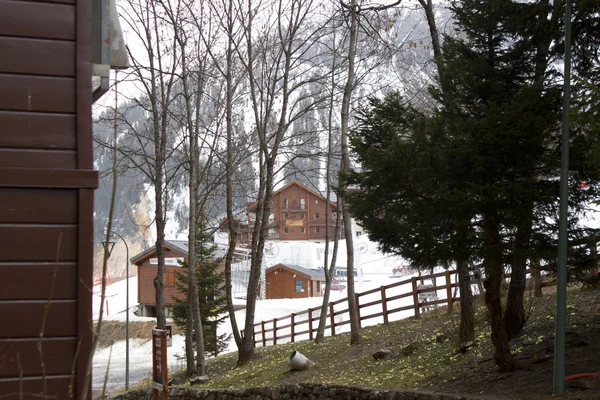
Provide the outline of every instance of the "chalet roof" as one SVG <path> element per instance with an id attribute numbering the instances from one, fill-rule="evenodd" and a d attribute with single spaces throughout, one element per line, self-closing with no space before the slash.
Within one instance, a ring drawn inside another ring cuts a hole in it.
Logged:
<path id="1" fill-rule="evenodd" d="M 315 270 L 309 269 L 296 265 L 279 263 L 267 269 L 266 272 L 270 272 L 278 267 L 282 266 L 297 272 L 306 276 L 312 279 L 312 278 L 325 279 L 324 271 L 320 270 Z"/>
<path id="2" fill-rule="evenodd" d="M 165 240 L 165 247 L 169 248 L 172 250 L 176 250 L 188 255 L 189 248 L 188 247 L 188 241 L 184 240 Z M 131 263 L 135 264 L 147 257 L 153 254 L 157 250 L 155 245 L 134 256 L 130 259 Z M 221 249 L 217 248 L 215 252 L 215 257 L 223 257 L 226 253 Z"/>
<path id="3" fill-rule="evenodd" d="M 322 195 L 315 191 L 302 184 L 298 181 L 293 181 L 279 189 L 273 192 L 273 196 L 274 196 L 284 191 L 288 188 L 292 186 L 298 186 L 324 201 L 327 200 Z M 256 208 L 257 204 L 258 203 L 252 203 L 248 205 L 248 210 L 251 211 Z M 330 200 L 330 205 L 337 208 L 337 204 Z"/>

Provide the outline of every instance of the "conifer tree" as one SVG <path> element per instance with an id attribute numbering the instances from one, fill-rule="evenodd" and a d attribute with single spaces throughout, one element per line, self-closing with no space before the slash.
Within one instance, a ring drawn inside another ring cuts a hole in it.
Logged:
<path id="1" fill-rule="evenodd" d="M 217 328 L 227 317 L 227 310 L 224 285 L 225 278 L 221 267 L 222 258 L 216 257 L 216 247 L 210 240 L 210 235 L 207 230 L 205 220 L 201 220 L 197 230 L 197 278 L 201 320 L 203 329 L 205 350 L 216 356 L 226 349 L 230 334 L 218 334 Z M 178 326 L 185 328 L 187 303 L 185 300 L 187 296 L 187 263 L 182 262 L 182 272 L 176 272 L 176 280 L 175 284 L 179 292 L 183 294 L 180 298 L 173 296 L 174 305 L 172 307 L 173 322 Z"/>

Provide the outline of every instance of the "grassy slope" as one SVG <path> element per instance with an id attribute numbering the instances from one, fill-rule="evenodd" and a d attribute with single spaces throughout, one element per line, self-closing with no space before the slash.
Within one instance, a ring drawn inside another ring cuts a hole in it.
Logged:
<path id="1" fill-rule="evenodd" d="M 420 320 L 410 319 L 362 329 L 362 343 L 350 347 L 348 334 L 327 337 L 324 343 L 318 344 L 308 341 L 258 348 L 254 360 L 242 367 L 236 367 L 237 353 L 227 354 L 208 361 L 207 374 L 212 380 L 201 387 L 220 388 L 237 388 L 266 386 L 291 383 L 331 383 L 393 389 L 423 389 L 453 393 L 472 393 L 494 395 L 504 399 L 549 399 L 552 392 L 555 296 L 550 294 L 541 299 L 533 299 L 529 304 L 531 309 L 528 323 L 522 335 L 511 343 L 519 368 L 510 374 L 499 374 L 494 364 L 485 309 L 479 300 L 476 308 L 477 332 L 477 345 L 464 355 L 457 352 L 457 333 L 459 313 L 440 309 L 424 314 Z M 567 375 L 583 372 L 600 372 L 600 291 L 574 289 L 569 291 L 568 301 L 567 352 Z M 311 370 L 292 373 L 287 366 L 287 359 L 295 349 L 316 363 Z M 600 399 L 600 391 L 570 389 L 565 398 Z M 385 346 L 391 347 L 392 353 L 387 359 L 375 361 L 371 354 Z"/>

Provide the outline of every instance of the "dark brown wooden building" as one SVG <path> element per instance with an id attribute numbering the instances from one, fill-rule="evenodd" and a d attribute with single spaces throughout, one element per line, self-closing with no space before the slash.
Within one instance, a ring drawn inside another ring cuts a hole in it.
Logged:
<path id="1" fill-rule="evenodd" d="M 326 218 L 326 199 L 322 196 L 296 181 L 294 181 L 274 192 L 271 204 L 268 229 L 268 240 L 324 240 L 326 236 L 325 226 Z M 256 204 L 248 206 L 247 217 L 247 229 L 246 240 L 250 241 L 255 220 Z M 335 218 L 337 207 L 335 203 L 330 201 L 329 216 L 329 238 L 333 237 Z"/>
<path id="2" fill-rule="evenodd" d="M 138 268 L 138 288 L 139 316 L 156 317 L 156 293 L 154 285 L 154 280 L 157 274 L 158 266 L 156 255 L 156 246 L 153 246 L 143 252 L 131 258 L 131 263 L 135 264 Z M 174 305 L 173 296 L 183 299 L 183 294 L 176 289 L 175 282 L 175 272 L 181 268 L 180 261 L 188 262 L 188 242 L 179 240 L 165 240 L 165 269 L 166 267 L 164 295 L 166 307 Z M 217 250 L 216 256 L 219 257 L 225 256 L 221 250 Z M 167 307 L 167 315 L 171 312 Z"/>
<path id="3" fill-rule="evenodd" d="M 266 299 L 294 298 L 321 297 L 321 286 L 325 279 L 323 272 L 309 269 L 294 265 L 288 265 L 279 263 L 266 270 Z"/>
<path id="4" fill-rule="evenodd" d="M 92 339 L 93 204 L 93 193 L 99 178 L 93 168 L 91 117 L 92 89 L 91 0 L 50 0 L 44 1 L 0 0 L 0 342 L 0 397 L 12 399 L 55 398 L 60 399 L 81 398 Z M 74 386 L 69 397 L 69 387 L 72 377 Z"/>
<path id="5" fill-rule="evenodd" d="M 138 287 L 139 316 L 156 317 L 156 293 L 154 285 L 154 280 L 157 275 L 158 265 L 155 245 L 145 251 L 131 258 L 131 262 L 137 266 Z M 173 296 L 180 298 L 181 294 L 177 289 L 175 285 L 175 272 L 181 268 L 179 261 L 188 261 L 188 250 L 187 241 L 165 240 L 165 270 L 166 268 L 164 294 L 166 306 L 174 305 Z"/>

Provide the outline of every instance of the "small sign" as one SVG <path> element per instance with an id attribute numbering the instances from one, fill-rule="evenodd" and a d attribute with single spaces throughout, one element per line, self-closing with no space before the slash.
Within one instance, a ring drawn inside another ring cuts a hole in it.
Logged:
<path id="1" fill-rule="evenodd" d="M 173 257 L 168 257 L 170 258 L 165 258 L 165 266 L 181 266 L 180 262 L 184 262 L 184 258 L 180 257 L 177 258 Z M 154 265 L 158 265 L 158 258 L 150 258 L 150 264 Z"/>
<path id="2" fill-rule="evenodd" d="M 152 358 L 153 362 L 152 373 L 152 391 L 153 393 L 152 400 L 168 400 L 168 378 L 167 361 L 166 340 L 168 332 L 167 330 L 152 329 Z"/>

